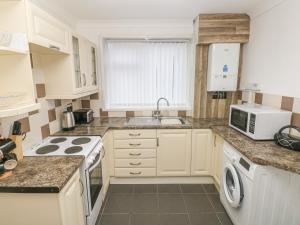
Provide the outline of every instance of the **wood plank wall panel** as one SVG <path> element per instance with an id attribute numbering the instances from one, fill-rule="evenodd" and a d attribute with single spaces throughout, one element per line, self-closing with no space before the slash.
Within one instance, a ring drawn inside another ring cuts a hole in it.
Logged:
<path id="1" fill-rule="evenodd" d="M 198 44 L 222 43 L 226 42 L 228 43 L 232 43 L 236 42 L 241 43 L 247 43 L 249 39 L 250 31 L 250 17 L 246 14 L 203 14 L 198 16 L 197 20 L 199 25 L 198 32 L 199 35 L 198 40 Z"/>
<path id="2" fill-rule="evenodd" d="M 237 104 L 238 100 L 239 92 L 227 92 L 227 99 L 213 99 L 213 92 L 207 92 L 207 78 L 208 52 L 209 44 L 214 43 L 228 43 L 237 42 L 242 43 L 248 42 L 250 30 L 250 20 L 248 15 L 244 14 L 205 14 L 198 17 L 199 31 L 203 31 L 205 33 L 198 35 L 200 42 L 196 47 L 196 60 L 195 83 L 194 115 L 195 118 L 217 118 L 224 119 L 229 117 L 229 109 L 231 104 Z M 241 46 L 239 71 L 238 78 L 238 88 L 239 88 L 241 76 L 243 59 L 243 44 Z M 229 34 L 229 33 L 234 31 L 236 33 Z M 245 35 L 242 39 L 240 35 Z"/>

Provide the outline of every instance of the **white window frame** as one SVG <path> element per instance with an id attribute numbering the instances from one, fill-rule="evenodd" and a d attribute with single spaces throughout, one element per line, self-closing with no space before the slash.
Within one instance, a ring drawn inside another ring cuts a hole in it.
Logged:
<path id="1" fill-rule="evenodd" d="M 163 103 L 160 107 L 161 110 L 184 110 L 189 111 L 193 110 L 194 100 L 194 90 L 195 72 L 195 68 L 194 64 L 195 60 L 195 46 L 193 40 L 193 38 L 189 37 L 159 37 L 160 38 L 148 37 L 144 38 L 144 37 L 137 38 L 129 36 L 130 37 L 118 37 L 111 36 L 107 37 L 100 37 L 100 58 L 101 78 L 101 84 L 102 92 L 101 90 L 102 96 L 102 109 L 106 111 L 113 111 L 117 112 L 130 111 L 150 111 L 156 110 L 156 101 L 153 106 L 149 107 L 143 106 L 145 107 L 121 107 L 115 108 L 107 107 L 106 100 L 107 98 L 106 93 L 106 89 L 105 60 L 106 41 L 111 39 L 116 40 L 164 40 L 169 41 L 167 40 L 173 41 L 184 40 L 190 42 L 190 47 L 189 52 L 190 50 L 188 61 L 189 63 L 188 68 L 189 70 L 188 75 L 190 76 L 189 83 L 189 99 L 190 103 L 188 107 L 183 107 L 165 106 Z"/>

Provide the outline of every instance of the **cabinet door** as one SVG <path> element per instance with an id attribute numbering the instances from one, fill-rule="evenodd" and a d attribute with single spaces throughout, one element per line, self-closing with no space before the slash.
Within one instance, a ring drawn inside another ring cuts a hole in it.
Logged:
<path id="1" fill-rule="evenodd" d="M 212 145 L 211 131 L 209 130 L 193 130 L 192 137 L 192 147 L 191 168 L 191 175 L 196 176 L 206 176 L 211 175 L 211 161 L 213 152 Z"/>
<path id="2" fill-rule="evenodd" d="M 109 140 L 107 135 L 106 134 L 103 138 L 103 147 L 105 152 L 104 156 L 102 160 L 102 170 L 103 186 L 103 190 L 104 198 L 106 194 L 109 186 L 110 181 L 109 162 L 109 150 L 110 152 L 109 145 Z"/>
<path id="3" fill-rule="evenodd" d="M 213 163 L 213 176 L 215 180 L 217 185 L 220 186 L 221 176 L 222 172 L 221 169 L 223 152 L 224 139 L 219 136 L 215 134 L 214 137 L 214 142 Z"/>
<path id="4" fill-rule="evenodd" d="M 78 170 L 75 175 L 74 175 L 60 194 L 60 203 L 61 213 L 63 224 L 64 225 L 84 225 L 85 223 L 85 218 L 83 202 L 83 185 L 81 181 L 80 180 L 80 175 Z"/>
<path id="5" fill-rule="evenodd" d="M 29 42 L 51 49 L 61 52 L 66 53 L 70 53 L 70 29 L 64 24 L 51 15 L 41 9 L 32 3 L 28 3 L 27 7 L 28 9 L 28 18 L 29 38 Z"/>
<path id="6" fill-rule="evenodd" d="M 88 66 L 87 77 L 88 87 L 91 89 L 96 89 L 98 84 L 97 75 L 97 59 L 96 48 L 93 44 L 89 43 L 87 46 L 88 60 Z"/>
<path id="7" fill-rule="evenodd" d="M 81 50 L 79 46 L 80 45 L 79 40 L 79 38 L 75 36 L 72 36 L 72 40 L 73 54 L 73 66 L 74 72 L 75 88 L 76 90 L 80 90 L 81 89 L 83 85 L 82 86 L 81 68 L 81 61 L 80 56 L 81 58 L 80 51 Z"/>
<path id="8" fill-rule="evenodd" d="M 183 130 L 158 130 L 158 138 L 157 161 L 157 176 L 190 176 L 191 150 L 191 130 L 187 130 L 181 129 Z"/>

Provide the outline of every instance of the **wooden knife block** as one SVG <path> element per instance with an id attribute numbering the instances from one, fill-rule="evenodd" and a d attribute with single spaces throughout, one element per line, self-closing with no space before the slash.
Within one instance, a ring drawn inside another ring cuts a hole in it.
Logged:
<path id="1" fill-rule="evenodd" d="M 22 140 L 23 142 L 23 136 L 19 135 L 12 135 L 8 138 L 11 138 L 16 144 L 16 148 L 11 152 L 14 153 L 15 153 L 17 157 L 17 160 L 20 161 L 24 158 L 23 153 Z"/>

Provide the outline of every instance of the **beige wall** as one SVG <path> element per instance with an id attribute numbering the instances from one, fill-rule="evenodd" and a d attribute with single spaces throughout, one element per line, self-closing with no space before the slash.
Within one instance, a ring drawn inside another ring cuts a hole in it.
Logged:
<path id="1" fill-rule="evenodd" d="M 300 56 L 300 15 L 299 11 L 300 7 L 300 0 L 272 0 L 274 1 L 265 0 L 252 12 L 251 25 L 251 33 L 249 43 L 245 45 L 244 52 L 244 58 L 241 88 L 245 87 L 250 83 L 258 83 L 259 87 L 263 93 L 295 97 L 300 98 L 300 92 L 299 84 L 300 80 L 299 64 Z"/>

